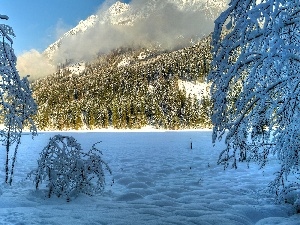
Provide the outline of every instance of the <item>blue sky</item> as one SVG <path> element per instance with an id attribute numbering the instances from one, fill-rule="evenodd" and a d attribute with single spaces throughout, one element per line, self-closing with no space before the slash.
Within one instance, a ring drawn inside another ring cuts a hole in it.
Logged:
<path id="1" fill-rule="evenodd" d="M 77 25 L 80 20 L 84 20 L 89 16 L 97 12 L 101 5 L 103 4 L 104 0 L 29 0 L 0 0 L 1 9 L 0 14 L 8 15 L 11 18 L 7 21 L 0 21 L 1 23 L 5 23 L 13 27 L 16 36 L 13 47 L 17 56 L 18 55 L 31 49 L 35 49 L 42 52 L 48 45 L 56 41 L 59 32 L 67 31 L 69 29 Z"/>

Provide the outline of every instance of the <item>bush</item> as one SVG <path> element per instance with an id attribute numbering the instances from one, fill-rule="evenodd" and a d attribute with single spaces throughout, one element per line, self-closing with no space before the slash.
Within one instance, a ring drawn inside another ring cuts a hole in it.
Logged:
<path id="1" fill-rule="evenodd" d="M 65 197 L 69 201 L 72 197 L 76 197 L 81 193 L 92 195 L 103 191 L 105 184 L 105 178 L 104 169 L 107 169 L 111 175 L 111 170 L 106 162 L 101 159 L 102 152 L 96 148 L 96 142 L 87 153 L 83 152 L 81 145 L 77 142 L 75 138 L 68 136 L 56 135 L 51 138 L 47 146 L 43 150 L 40 155 L 40 159 L 38 159 L 38 168 L 30 173 L 30 177 L 34 175 L 35 188 L 38 189 L 43 180 L 47 182 L 48 194 L 49 199 L 54 194 L 59 197 Z"/>

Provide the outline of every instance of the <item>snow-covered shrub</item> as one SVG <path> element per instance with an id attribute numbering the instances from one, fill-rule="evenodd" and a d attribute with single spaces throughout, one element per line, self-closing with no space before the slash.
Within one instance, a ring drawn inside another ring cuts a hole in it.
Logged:
<path id="1" fill-rule="evenodd" d="M 107 169 L 111 175 L 111 170 L 106 162 L 101 159 L 102 152 L 96 148 L 96 142 L 88 152 L 83 151 L 80 144 L 77 142 L 75 138 L 68 136 L 56 135 L 51 138 L 47 146 L 42 151 L 38 160 L 38 168 L 30 173 L 30 177 L 34 175 L 34 181 L 37 190 L 42 182 L 43 181 L 47 182 L 48 194 L 50 198 L 53 194 L 59 197 L 64 197 L 69 201 L 72 197 L 76 197 L 80 192 L 88 195 L 92 195 L 103 191 L 105 183 L 105 178 L 104 169 Z"/>

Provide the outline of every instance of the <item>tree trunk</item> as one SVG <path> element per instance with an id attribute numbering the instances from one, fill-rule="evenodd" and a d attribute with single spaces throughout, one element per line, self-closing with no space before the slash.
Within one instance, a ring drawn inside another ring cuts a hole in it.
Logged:
<path id="1" fill-rule="evenodd" d="M 8 183 L 9 171 L 9 155 L 10 141 L 10 137 L 11 131 L 10 133 L 11 127 L 9 123 L 9 125 L 7 134 L 6 149 L 6 159 L 5 170 L 6 174 L 5 179 L 5 183 Z M 11 123 L 11 118 L 10 121 Z"/>

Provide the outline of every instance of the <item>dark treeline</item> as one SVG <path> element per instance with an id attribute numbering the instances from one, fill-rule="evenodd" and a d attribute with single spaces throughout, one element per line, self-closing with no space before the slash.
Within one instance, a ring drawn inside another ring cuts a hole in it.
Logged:
<path id="1" fill-rule="evenodd" d="M 151 125 L 158 128 L 171 129 L 210 127 L 210 102 L 208 98 L 197 99 L 195 95 L 189 95 L 177 85 L 179 80 L 194 82 L 204 82 L 208 72 L 211 59 L 210 50 L 210 39 L 206 38 L 197 44 L 177 51 L 165 52 L 154 50 L 125 48 L 116 50 L 107 55 L 101 56 L 86 65 L 86 69 L 79 75 L 73 74 L 67 69 L 61 69 L 56 73 L 33 83 L 34 96 L 39 106 L 36 121 L 40 129 L 80 129 L 84 127 L 89 129 L 113 127 L 118 128 L 140 128 L 147 125 Z"/>

